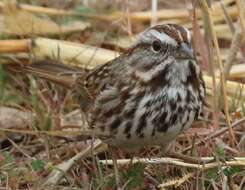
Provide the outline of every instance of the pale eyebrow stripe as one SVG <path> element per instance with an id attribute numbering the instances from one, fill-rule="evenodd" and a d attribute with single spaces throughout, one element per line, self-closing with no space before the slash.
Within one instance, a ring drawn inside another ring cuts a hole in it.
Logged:
<path id="1" fill-rule="evenodd" d="M 152 29 L 148 31 L 149 33 L 150 34 L 159 40 L 164 43 L 173 44 L 171 45 L 177 46 L 177 44 L 176 40 L 170 37 L 170 36 L 163 32 L 161 33 L 158 31 L 154 29 Z"/>

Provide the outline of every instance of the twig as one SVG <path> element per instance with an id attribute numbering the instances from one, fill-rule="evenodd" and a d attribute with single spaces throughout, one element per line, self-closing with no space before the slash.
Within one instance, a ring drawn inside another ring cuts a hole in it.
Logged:
<path id="1" fill-rule="evenodd" d="M 195 143 L 195 146 L 197 146 L 203 143 L 204 142 L 206 142 L 211 139 L 221 135 L 229 130 L 227 127 L 226 128 L 222 128 L 219 130 L 215 132 L 209 136 L 205 138 L 204 139 L 199 141 Z M 243 118 L 237 121 L 232 124 L 233 129 L 237 127 L 241 124 L 245 122 L 245 118 Z M 192 148 L 192 145 L 186 148 L 182 151 L 184 153 Z"/>
<path id="2" fill-rule="evenodd" d="M 65 161 L 57 166 L 56 169 L 55 169 L 50 173 L 46 179 L 47 179 L 43 185 L 45 186 L 54 185 L 58 183 L 58 182 L 64 175 L 79 159 L 89 156 L 91 152 L 91 146 L 88 146 L 86 149 L 81 152 L 77 154 L 73 157 L 66 161 Z M 93 148 L 96 149 L 100 149 L 104 144 L 99 140 L 95 140 L 97 141 L 93 144 Z"/>
<path id="3" fill-rule="evenodd" d="M 34 160 L 34 158 L 30 156 L 23 150 L 18 146 L 20 145 L 18 145 L 12 140 L 10 139 L 12 138 L 7 137 L 7 140 L 21 153 L 26 157 L 31 160 Z"/>
<path id="4" fill-rule="evenodd" d="M 153 159 L 145 158 L 137 158 L 132 160 L 130 159 L 121 159 L 117 160 L 117 164 L 119 165 L 123 165 L 131 163 L 136 164 L 134 163 L 151 164 L 168 164 L 181 167 L 191 168 L 201 170 L 203 171 L 206 170 L 222 166 L 226 167 L 229 166 L 245 166 L 245 158 L 243 157 L 236 157 L 231 161 L 226 161 L 222 163 L 220 162 L 214 162 L 206 164 L 199 164 L 187 163 L 182 161 L 178 159 L 168 158 L 151 158 Z M 114 161 L 110 160 L 100 160 L 99 162 L 106 165 L 112 165 Z M 205 160 L 209 160 L 214 158 L 209 157 L 207 158 L 202 159 Z"/>

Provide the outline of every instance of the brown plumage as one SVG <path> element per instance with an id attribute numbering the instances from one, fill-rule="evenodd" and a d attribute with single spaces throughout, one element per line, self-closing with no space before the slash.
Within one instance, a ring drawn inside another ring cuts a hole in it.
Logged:
<path id="1" fill-rule="evenodd" d="M 160 25 L 148 29 L 139 35 L 138 39 L 127 51 L 117 58 L 109 62 L 99 66 L 90 71 L 84 70 L 77 72 L 77 69 L 59 64 L 51 63 L 41 63 L 32 65 L 27 67 L 28 71 L 45 78 L 47 78 L 62 85 L 76 89 L 76 93 L 82 96 L 78 101 L 82 102 L 86 99 L 86 104 L 83 104 L 83 110 L 86 114 L 90 127 L 110 135 L 102 140 L 110 145 L 128 148 L 136 148 L 148 145 L 159 145 L 165 148 L 177 135 L 190 126 L 198 117 L 202 109 L 205 91 L 204 83 L 200 69 L 196 61 L 192 48 L 190 31 L 180 26 L 172 24 Z"/>

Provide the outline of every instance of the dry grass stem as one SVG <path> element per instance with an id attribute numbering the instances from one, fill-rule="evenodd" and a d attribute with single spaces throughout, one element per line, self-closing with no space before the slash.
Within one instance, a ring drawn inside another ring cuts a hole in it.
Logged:
<path id="1" fill-rule="evenodd" d="M 38 38 L 34 40 L 34 46 L 32 47 L 32 51 L 36 58 L 41 59 L 49 58 L 50 59 L 57 59 L 67 64 L 73 64 L 78 65 L 85 66 L 88 68 L 92 68 L 99 64 L 101 64 L 113 59 L 114 58 L 119 55 L 118 54 L 118 53 L 113 51 L 100 48 L 82 44 L 73 43 L 65 41 L 58 40 L 54 40 L 43 38 Z"/>
<path id="2" fill-rule="evenodd" d="M 223 98 L 224 110 L 226 118 L 226 122 L 227 122 L 229 128 L 230 138 L 231 143 L 234 148 L 236 140 L 231 124 L 231 120 L 230 120 L 228 104 L 227 99 L 226 85 L 225 76 L 222 60 L 221 62 L 221 55 L 220 51 L 216 34 L 214 29 L 213 18 L 212 18 L 210 9 L 207 4 L 206 1 L 202 0 L 200 1 L 203 8 L 207 14 L 208 16 L 209 27 L 211 31 L 212 39 L 215 48 L 217 59 L 220 71 L 220 75 L 222 94 Z"/>
<path id="3" fill-rule="evenodd" d="M 12 53 L 25 52 L 29 52 L 31 43 L 30 44 L 30 40 L 26 39 L 21 39 L 23 40 L 1 40 L 0 43 L 0 53 Z"/>
<path id="4" fill-rule="evenodd" d="M 224 163 L 220 162 L 215 162 L 204 164 L 199 164 L 187 163 L 177 159 L 169 158 L 149 158 L 151 159 L 145 158 L 137 158 L 132 160 L 130 159 L 118 159 L 117 162 L 118 165 L 123 165 L 132 163 L 153 164 L 167 164 L 182 167 L 197 169 L 202 171 L 218 167 L 238 166 L 245 167 L 245 158 L 243 157 L 236 157 L 231 161 L 225 161 Z M 100 160 L 100 163 L 108 165 L 112 165 L 113 164 L 113 160 Z"/>

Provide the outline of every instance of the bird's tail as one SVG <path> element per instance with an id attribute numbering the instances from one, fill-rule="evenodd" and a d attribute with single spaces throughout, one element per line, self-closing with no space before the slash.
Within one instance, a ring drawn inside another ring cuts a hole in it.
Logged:
<path id="1" fill-rule="evenodd" d="M 29 73 L 33 75 L 47 80 L 61 85 L 67 88 L 72 88 L 79 80 L 80 84 L 85 78 L 88 72 L 89 71 L 85 69 L 68 66 L 58 62 L 59 61 L 45 60 L 41 61 L 35 62 L 29 65 L 22 65 L 14 68 L 20 69 L 23 73 L 23 71 Z"/>
<path id="2" fill-rule="evenodd" d="M 34 76 L 42 78 L 55 83 L 64 87 L 72 90 L 80 103 L 83 110 L 87 107 L 92 100 L 87 90 L 83 84 L 86 77 L 89 72 L 87 69 L 80 68 L 76 67 L 68 66 L 58 62 L 58 61 L 47 60 L 43 60 L 43 61 L 34 62 L 34 63 L 27 65 L 16 65 L 10 66 L 10 69 L 15 71 L 34 75 Z"/>

